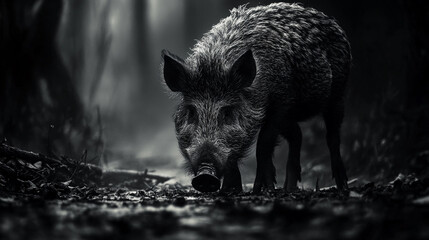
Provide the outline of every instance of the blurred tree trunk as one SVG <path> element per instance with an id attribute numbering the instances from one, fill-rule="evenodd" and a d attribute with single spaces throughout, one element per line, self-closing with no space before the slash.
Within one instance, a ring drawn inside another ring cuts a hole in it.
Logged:
<path id="1" fill-rule="evenodd" d="M 73 125 L 78 124 L 83 114 L 83 109 L 74 85 L 68 73 L 58 52 L 56 44 L 56 35 L 62 15 L 63 1 L 14 1 L 0 0 L 1 25 L 1 46 L 2 53 L 0 82 L 2 99 L 0 103 L 1 115 L 0 122 L 2 127 L 0 134 L 12 141 L 26 145 L 37 143 L 39 148 L 44 148 L 43 145 L 51 146 L 45 142 L 62 137 L 62 128 L 53 128 L 49 125 L 63 126 L 67 123 Z"/>
<path id="2" fill-rule="evenodd" d="M 422 0 L 418 1 L 403 1 L 405 6 L 407 21 L 407 26 L 409 30 L 409 40 L 408 45 L 409 49 L 407 85 L 407 101 L 405 105 L 406 113 L 406 117 L 409 122 L 409 142 L 408 151 L 415 155 L 429 148 L 429 87 L 429 2 Z"/>
<path id="3" fill-rule="evenodd" d="M 67 44 L 62 47 L 68 57 L 66 60 L 71 77 L 77 86 L 80 86 L 84 80 L 83 77 L 83 67 L 86 63 L 85 52 L 85 44 L 87 36 L 89 4 L 90 2 L 86 0 L 72 0 L 67 2 L 69 7 L 68 13 L 69 15 L 66 22 L 65 31 L 63 34 Z"/>
<path id="4" fill-rule="evenodd" d="M 61 17 L 63 6 L 63 1 L 50 2 L 45 0 L 41 4 L 40 9 L 35 20 L 34 27 L 34 40 L 33 45 L 35 49 L 35 60 L 37 60 L 36 69 L 37 77 L 46 79 L 51 97 L 56 103 L 55 109 L 59 111 L 66 116 L 79 119 L 82 114 L 82 106 L 75 87 L 59 54 L 56 44 L 56 36 L 61 19 Z"/>
<path id="5" fill-rule="evenodd" d="M 147 19 L 148 19 L 147 9 L 148 1 L 134 0 L 133 3 L 133 18 L 135 42 L 137 53 L 136 52 L 137 63 L 140 68 L 141 76 L 150 71 L 146 71 L 148 63 L 149 55 L 149 40 L 147 36 L 149 32 Z"/>
<path id="6" fill-rule="evenodd" d="M 157 91 L 153 91 L 159 85 L 159 82 L 154 80 L 158 77 L 159 62 L 153 60 L 153 51 L 154 45 L 153 38 L 149 24 L 149 1 L 133 0 L 130 6 L 132 9 L 132 30 L 131 35 L 133 39 L 133 45 L 136 68 L 137 78 L 133 84 L 136 86 L 133 93 L 136 97 L 138 95 L 141 101 L 149 103 L 150 102 L 157 101 L 156 98 Z M 156 104 L 147 104 L 144 109 L 140 109 L 138 105 L 133 106 L 131 107 L 136 109 L 134 111 L 144 115 L 146 113 L 156 111 Z M 148 117 L 144 116 L 144 121 L 148 120 Z M 149 122 L 142 124 L 150 124 Z"/>

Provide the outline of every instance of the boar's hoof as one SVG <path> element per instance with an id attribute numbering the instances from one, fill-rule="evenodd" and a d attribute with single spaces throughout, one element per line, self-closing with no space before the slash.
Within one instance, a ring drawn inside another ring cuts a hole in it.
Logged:
<path id="1" fill-rule="evenodd" d="M 213 165 L 211 164 L 202 163 L 200 167 L 199 168 L 197 175 L 192 179 L 192 186 L 197 190 L 201 192 L 214 192 L 220 189 L 220 180 L 216 175 L 216 171 Z"/>

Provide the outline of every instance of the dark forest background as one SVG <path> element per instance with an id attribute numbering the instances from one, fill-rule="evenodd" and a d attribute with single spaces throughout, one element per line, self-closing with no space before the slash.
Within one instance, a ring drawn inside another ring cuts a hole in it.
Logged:
<path id="1" fill-rule="evenodd" d="M 110 168 L 153 169 L 163 174 L 175 176 L 178 181 L 189 183 L 180 167 L 183 161 L 178 150 L 171 118 L 175 103 L 163 89 L 159 72 L 160 52 L 165 48 L 185 58 L 197 38 L 229 13 L 229 9 L 249 2 L 248 7 L 270 3 L 270 1 L 206 0 L 171 1 L 167 0 L 96 0 L 92 1 L 80 0 L 51 1 L 43 0 L 12 1 L 0 0 L 0 138 L 9 144 L 49 155 L 66 155 L 77 158 L 87 149 L 93 162 Z M 357 177 L 363 180 L 388 180 L 400 173 L 428 174 L 429 164 L 429 2 L 424 0 L 410 0 L 374 1 L 306 0 L 301 3 L 307 7 L 313 7 L 337 19 L 348 35 L 352 45 L 353 62 L 348 91 L 346 115 L 342 134 L 343 140 L 342 150 L 350 178 Z M 304 185 L 313 186 L 318 178 L 322 186 L 333 185 L 330 177 L 329 156 L 324 139 L 324 128 L 319 119 L 302 124 L 304 136 L 302 160 Z M 283 142 L 275 153 L 279 182 L 283 182 L 287 147 Z M 253 154 L 242 163 L 244 183 L 253 183 L 255 162 Z"/>

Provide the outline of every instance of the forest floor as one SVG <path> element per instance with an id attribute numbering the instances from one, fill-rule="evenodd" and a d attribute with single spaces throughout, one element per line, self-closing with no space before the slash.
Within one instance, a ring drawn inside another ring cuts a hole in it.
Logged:
<path id="1" fill-rule="evenodd" d="M 371 183 L 358 187 L 352 187 L 348 194 L 340 194 L 333 188 L 319 191 L 305 190 L 294 193 L 285 193 L 280 190 L 260 195 L 254 195 L 248 192 L 232 196 L 217 194 L 201 194 L 190 188 L 179 185 L 161 185 L 149 190 L 130 190 L 126 188 L 105 187 L 101 188 L 87 187 L 71 187 L 66 191 L 62 190 L 55 193 L 45 194 L 13 194 L 6 192 L 0 192 L 0 239 L 199 239 L 290 239 L 429 239 L 429 179 L 418 180 L 412 177 L 401 176 L 390 184 L 381 186 Z"/>
<path id="2" fill-rule="evenodd" d="M 215 193 L 205 194 L 197 192 L 189 186 L 161 183 L 159 177 L 156 183 L 147 182 L 144 187 L 137 188 L 135 184 L 96 184 L 100 170 L 94 171 L 94 167 L 87 167 L 85 157 L 77 161 L 59 157 L 52 158 L 2 145 L 0 150 L 0 239 L 176 239 L 353 239 L 429 239 L 429 178 L 417 178 L 412 175 L 401 175 L 382 184 L 371 182 L 364 184 L 355 183 L 350 185 L 350 192 L 340 193 L 335 188 L 302 190 L 292 193 L 288 193 L 278 190 L 257 195 L 250 192 L 250 186 L 246 186 L 244 193 L 233 195 Z M 144 172 L 143 177 L 156 177 Z"/>

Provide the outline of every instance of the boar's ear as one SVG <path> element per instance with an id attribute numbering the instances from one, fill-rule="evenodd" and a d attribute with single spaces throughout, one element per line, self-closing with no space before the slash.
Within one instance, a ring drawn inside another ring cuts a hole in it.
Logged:
<path id="1" fill-rule="evenodd" d="M 234 80 L 234 82 L 238 81 L 238 86 L 241 88 L 250 87 L 253 82 L 255 78 L 256 74 L 256 66 L 255 59 L 254 59 L 252 51 L 249 49 L 237 59 L 231 68 L 230 72 L 231 76 Z"/>
<path id="2" fill-rule="evenodd" d="M 183 60 L 179 57 L 171 53 L 164 49 L 161 54 L 163 59 L 163 74 L 166 85 L 170 88 L 171 91 L 176 92 L 182 92 L 185 88 L 185 83 L 188 72 L 187 68 Z"/>

